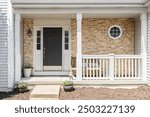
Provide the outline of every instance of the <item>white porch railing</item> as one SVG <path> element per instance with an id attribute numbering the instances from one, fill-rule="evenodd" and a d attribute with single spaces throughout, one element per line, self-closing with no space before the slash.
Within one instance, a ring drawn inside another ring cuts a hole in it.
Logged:
<path id="1" fill-rule="evenodd" d="M 83 80 L 97 80 L 95 79 L 104 80 L 133 80 L 142 79 L 142 59 L 141 55 L 82 55 L 82 76 Z"/>

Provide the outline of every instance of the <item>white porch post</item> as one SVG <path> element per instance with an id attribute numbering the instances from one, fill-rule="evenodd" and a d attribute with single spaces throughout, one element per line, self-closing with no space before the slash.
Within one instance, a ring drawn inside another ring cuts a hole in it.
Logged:
<path id="1" fill-rule="evenodd" d="M 20 44 L 20 29 L 21 15 L 19 14 L 15 14 L 15 81 L 20 81 L 21 79 L 21 59 Z"/>
<path id="2" fill-rule="evenodd" d="M 114 79 L 114 73 L 115 75 L 114 71 L 115 72 L 114 68 L 115 64 L 114 65 L 115 61 L 115 55 L 114 54 L 110 54 L 109 57 L 110 57 L 110 61 L 109 72 L 109 76 L 111 81 L 115 80 Z"/>
<path id="3" fill-rule="evenodd" d="M 76 69 L 77 67 L 76 72 L 76 80 L 81 81 L 82 79 L 82 14 L 81 13 L 77 13 L 76 17 L 77 23 L 77 48 L 76 63 Z"/>
<path id="4" fill-rule="evenodd" d="M 142 73 L 143 80 L 146 81 L 147 79 L 147 13 L 142 13 L 140 18 L 141 20 L 141 43 L 142 55 L 143 61 L 142 59 L 143 63 L 142 61 L 143 64 Z"/>

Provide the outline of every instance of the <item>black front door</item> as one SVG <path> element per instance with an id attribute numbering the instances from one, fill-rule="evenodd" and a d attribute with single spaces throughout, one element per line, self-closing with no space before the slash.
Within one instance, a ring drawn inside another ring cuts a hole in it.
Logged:
<path id="1" fill-rule="evenodd" d="M 59 70 L 62 65 L 62 28 L 43 28 L 43 62 L 44 70 L 57 70 L 57 67 Z"/>

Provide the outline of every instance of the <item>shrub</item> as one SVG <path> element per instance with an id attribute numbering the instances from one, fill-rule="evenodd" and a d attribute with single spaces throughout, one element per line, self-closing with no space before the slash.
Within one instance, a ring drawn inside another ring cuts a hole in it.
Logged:
<path id="1" fill-rule="evenodd" d="M 22 82 L 15 85 L 17 86 L 15 88 L 19 93 L 23 93 L 28 91 L 28 87 L 27 83 Z"/>

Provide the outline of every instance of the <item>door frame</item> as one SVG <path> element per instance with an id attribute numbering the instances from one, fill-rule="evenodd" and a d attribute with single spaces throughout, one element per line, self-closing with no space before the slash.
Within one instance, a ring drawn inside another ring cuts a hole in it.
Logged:
<path id="1" fill-rule="evenodd" d="M 65 71 L 65 70 L 64 66 L 65 68 L 64 62 L 66 59 L 65 60 L 65 56 L 64 52 L 65 54 L 64 45 L 64 31 L 67 29 L 69 32 L 69 51 L 68 49 L 69 59 L 68 57 L 69 61 L 68 61 L 69 63 L 67 64 L 71 65 L 71 26 L 34 26 L 33 42 L 33 66 L 35 69 L 33 71 L 33 75 L 35 71 L 36 73 L 36 43 L 37 45 L 36 40 L 36 33 L 39 28 L 41 31 L 41 57 L 40 55 L 41 60 L 40 61 L 42 69 L 37 71 L 38 72 L 44 72 L 43 67 L 43 28 L 47 27 L 48 28 L 62 28 L 62 67 L 61 65 L 62 69 L 58 71 Z M 70 70 L 70 69 L 71 68 L 67 69 Z M 50 72 L 52 72 L 51 70 Z"/>

